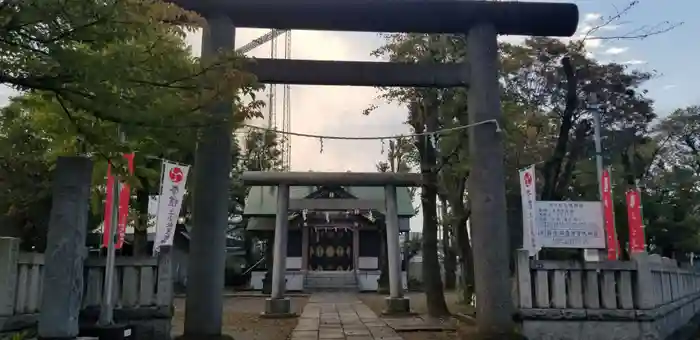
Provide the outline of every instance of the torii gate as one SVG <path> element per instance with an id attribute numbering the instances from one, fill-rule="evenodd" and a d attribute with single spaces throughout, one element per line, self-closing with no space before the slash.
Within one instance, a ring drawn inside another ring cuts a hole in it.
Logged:
<path id="1" fill-rule="evenodd" d="M 347 0 L 339 1 L 317 0 L 166 0 L 203 15 L 209 22 L 203 33 L 202 58 L 210 58 L 220 50 L 234 49 L 235 27 L 383 32 L 442 33 L 467 34 L 468 40 L 467 63 L 435 64 L 257 59 L 246 67 L 264 83 L 323 85 L 431 87 L 469 87 L 469 123 L 502 119 L 499 96 L 497 35 L 570 36 L 576 32 L 579 16 L 577 5 L 560 3 L 470 1 L 458 0 Z M 225 253 L 225 236 L 228 212 L 228 186 L 230 167 L 231 125 L 210 126 L 201 136 L 196 153 L 194 185 L 196 192 L 194 206 L 194 226 L 191 239 L 185 330 L 185 337 L 213 339 L 221 336 Z M 474 251 L 482 261 L 475 263 L 478 327 L 486 336 L 512 331 L 512 300 L 506 292 L 510 292 L 509 263 L 502 138 L 492 125 L 484 124 L 470 129 L 469 153 L 478 163 L 474 164 L 468 182 L 473 211 L 471 220 Z M 388 188 L 404 185 L 415 185 L 421 181 L 409 175 L 342 173 L 323 174 L 319 173 L 244 174 L 245 184 L 280 185 L 278 206 L 284 206 L 286 188 L 292 185 L 313 185 L 327 183 L 350 185 L 380 185 Z M 222 120 L 232 115 L 231 98 L 223 98 L 208 109 L 213 118 Z M 267 306 L 284 310 L 281 269 L 277 266 L 274 270 L 277 289 Z M 403 301 L 393 274 L 391 301 Z M 284 227 L 278 218 L 276 230 L 283 233 Z M 407 303 L 398 303 L 393 306 L 409 307 Z M 275 245 L 278 254 L 282 245 Z"/>

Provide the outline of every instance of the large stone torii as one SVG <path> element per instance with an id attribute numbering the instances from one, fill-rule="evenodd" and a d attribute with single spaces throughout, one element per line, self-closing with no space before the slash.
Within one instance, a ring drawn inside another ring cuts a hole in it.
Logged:
<path id="1" fill-rule="evenodd" d="M 197 12 L 207 19 L 202 46 L 202 59 L 212 58 L 219 50 L 234 50 L 235 27 L 383 32 L 442 33 L 466 34 L 469 42 L 467 63 L 437 64 L 424 64 L 257 59 L 246 66 L 261 82 L 318 85 L 443 87 L 469 86 L 469 119 L 471 123 L 502 118 L 499 99 L 497 35 L 570 36 L 575 33 L 579 16 L 577 5 L 560 3 L 466 1 L 462 0 L 348 0 L 339 1 L 317 0 L 167 0 L 189 10 Z M 224 279 L 225 239 L 228 211 L 228 186 L 230 167 L 231 125 L 211 126 L 201 137 L 196 153 L 194 186 L 196 191 L 194 206 L 194 225 L 191 244 L 185 327 L 185 336 L 199 339 L 221 337 Z M 502 137 L 491 124 L 483 124 L 470 129 L 469 150 L 471 156 L 479 161 L 472 170 L 468 181 L 473 210 L 471 221 L 474 252 L 482 259 L 475 264 L 478 325 L 484 335 L 495 335 L 512 330 L 512 300 L 506 292 L 510 291 L 509 271 L 508 234 L 505 215 L 505 193 Z M 232 114 L 231 98 L 222 98 L 208 109 L 213 118 L 224 119 Z M 270 182 L 288 187 L 290 178 L 272 178 Z M 388 186 L 399 184 L 389 179 L 384 179 Z M 335 181 L 351 185 L 341 178 Z"/>

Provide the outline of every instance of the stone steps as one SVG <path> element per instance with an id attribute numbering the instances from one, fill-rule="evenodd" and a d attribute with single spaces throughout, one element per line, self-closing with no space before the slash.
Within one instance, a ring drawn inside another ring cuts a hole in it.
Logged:
<path id="1" fill-rule="evenodd" d="M 358 291 L 358 283 L 354 272 L 307 272 L 304 282 L 304 289 L 310 291 Z"/>

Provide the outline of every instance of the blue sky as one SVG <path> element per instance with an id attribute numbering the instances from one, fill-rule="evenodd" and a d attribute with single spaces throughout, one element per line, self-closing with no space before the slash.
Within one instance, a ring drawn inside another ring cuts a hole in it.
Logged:
<path id="1" fill-rule="evenodd" d="M 611 61 L 622 62 L 633 61 L 633 64 L 643 62 L 634 66 L 647 71 L 657 70 L 658 77 L 649 82 L 647 87 L 652 98 L 656 100 L 656 107 L 659 114 L 664 115 L 677 108 L 692 105 L 700 105 L 700 87 L 696 83 L 700 77 L 700 68 L 696 61 L 700 53 L 700 43 L 697 38 L 700 33 L 700 0 L 642 0 L 630 12 L 619 20 L 620 24 L 615 30 L 601 32 L 601 35 L 612 36 L 624 33 L 645 25 L 653 26 L 665 21 L 685 23 L 669 32 L 641 40 L 620 40 L 604 41 L 601 46 L 596 48 L 596 57 L 602 61 Z M 590 0 L 577 0 L 584 22 L 588 14 L 600 14 L 604 17 L 616 14 L 616 8 L 622 8 L 630 1 Z M 621 52 L 617 54 L 604 54 L 605 51 Z"/>

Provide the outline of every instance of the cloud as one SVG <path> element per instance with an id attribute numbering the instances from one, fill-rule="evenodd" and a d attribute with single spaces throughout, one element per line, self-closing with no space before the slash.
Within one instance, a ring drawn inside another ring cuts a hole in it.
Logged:
<path id="1" fill-rule="evenodd" d="M 602 17 L 603 16 L 599 13 L 588 13 L 584 15 L 583 21 L 586 22 L 590 22 L 600 20 Z"/>
<path id="2" fill-rule="evenodd" d="M 613 47 L 606 49 L 603 53 L 607 55 L 618 55 L 626 52 L 629 49 L 626 47 Z"/>
<path id="3" fill-rule="evenodd" d="M 673 89 L 677 87 L 677 85 L 671 84 L 667 84 L 669 85 L 665 85 L 661 88 L 664 90 L 669 90 Z"/>
<path id="4" fill-rule="evenodd" d="M 647 63 L 646 61 L 642 60 L 633 59 L 631 60 L 625 61 L 620 64 L 627 65 L 642 65 Z"/>

